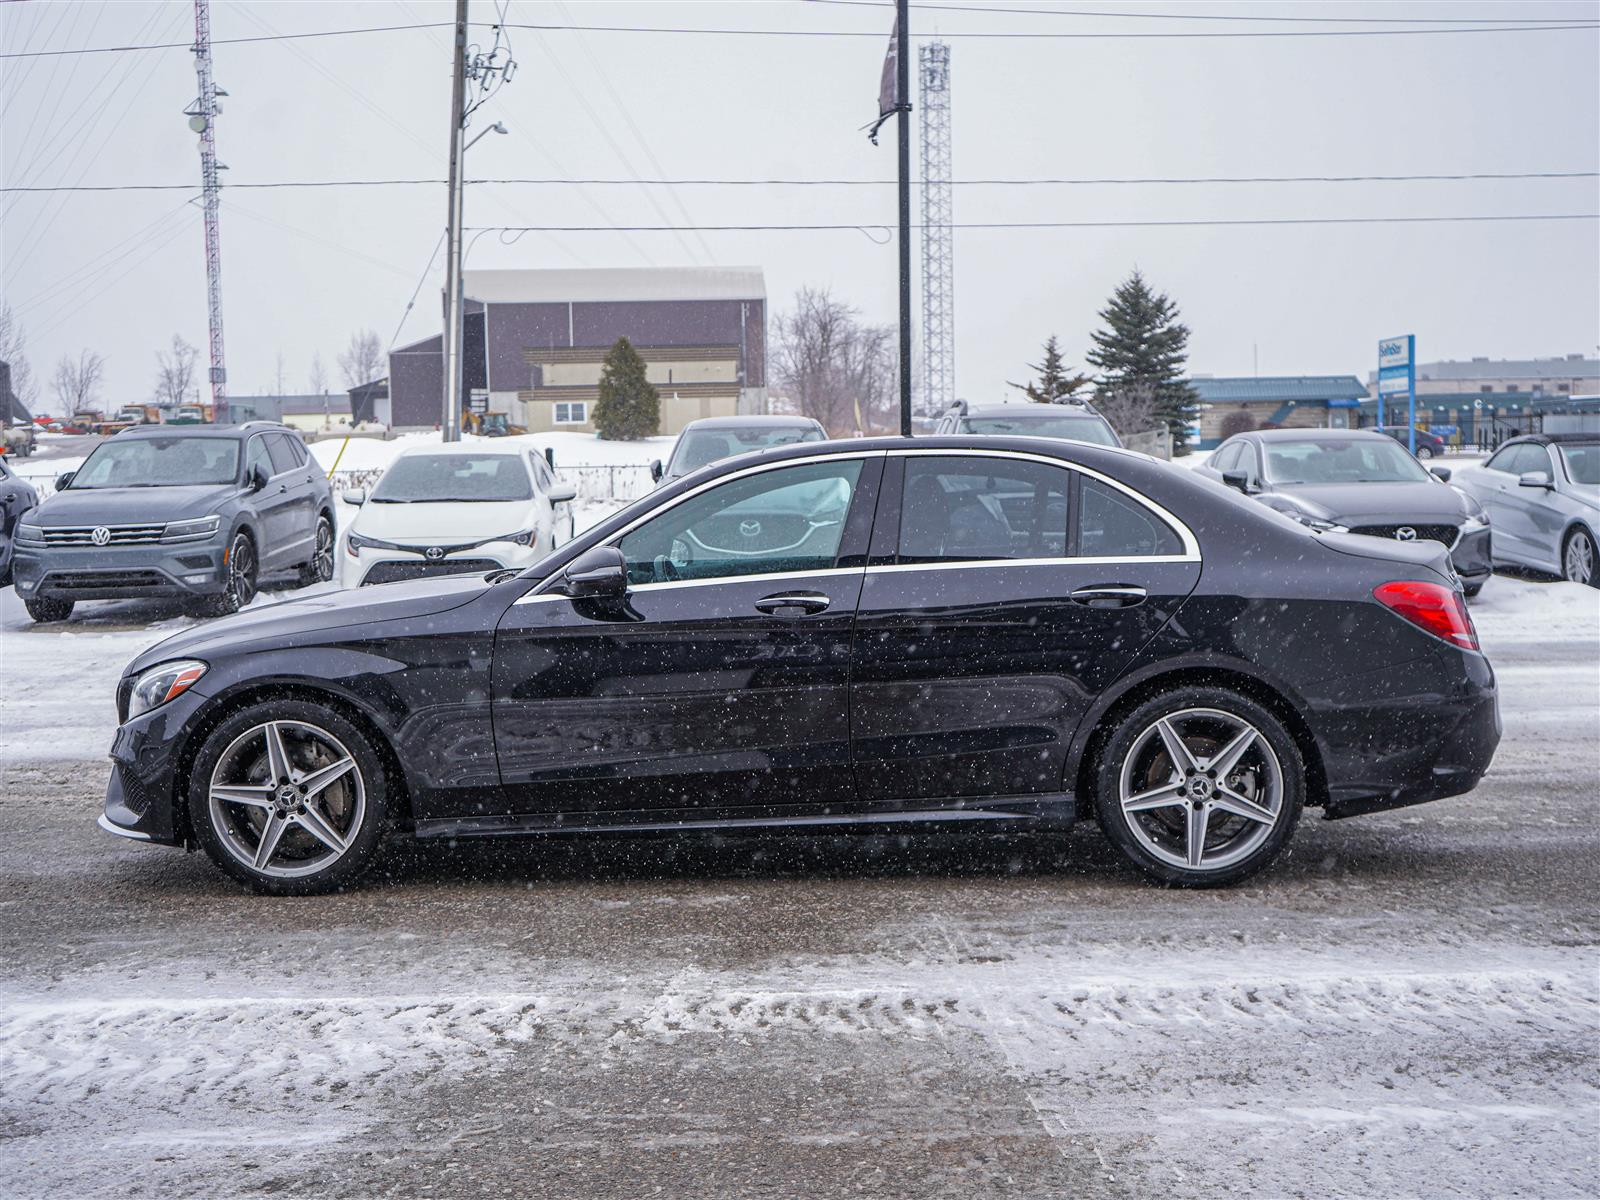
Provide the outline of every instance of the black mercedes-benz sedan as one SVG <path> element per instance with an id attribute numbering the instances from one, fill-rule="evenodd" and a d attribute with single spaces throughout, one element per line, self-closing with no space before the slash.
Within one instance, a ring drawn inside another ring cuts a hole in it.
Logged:
<path id="1" fill-rule="evenodd" d="M 1391 438 L 1376 431 L 1286 428 L 1243 433 L 1223 442 L 1197 472 L 1223 483 L 1312 528 L 1328 532 L 1345 532 L 1405 541 L 1434 541 L 1449 547 L 1454 567 L 1468 596 L 1476 596 L 1492 572 L 1490 517 L 1475 498 L 1450 485 L 1451 470 L 1441 467 L 1427 468 Z"/>
<path id="2" fill-rule="evenodd" d="M 721 461 L 660 488 L 526 570 L 388 585 L 276 604 L 181 633 L 139 655 L 123 674 L 103 828 L 135 840 L 203 847 L 228 874 L 266 893 L 306 893 L 350 886 L 392 834 L 427 839 L 606 831 L 889 828 L 918 822 L 1058 831 L 1090 813 L 1131 863 L 1169 885 L 1223 885 L 1262 869 L 1285 848 L 1306 805 L 1340 818 L 1468 792 L 1486 770 L 1500 735 L 1496 689 L 1443 545 L 1319 533 L 1180 469 L 1128 451 L 1058 440 L 987 437 L 858 440 L 789 446 Z"/>

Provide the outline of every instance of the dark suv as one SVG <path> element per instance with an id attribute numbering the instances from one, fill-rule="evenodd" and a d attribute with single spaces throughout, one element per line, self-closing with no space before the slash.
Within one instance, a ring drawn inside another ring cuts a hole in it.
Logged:
<path id="1" fill-rule="evenodd" d="M 14 559 L 15 588 L 35 621 L 65 620 L 78 600 L 138 597 L 183 597 L 208 616 L 240 610 L 254 598 L 260 574 L 295 569 L 301 585 L 331 579 L 333 562 L 332 500 L 328 483 L 296 434 L 279 424 L 256 422 L 234 427 L 156 427 L 128 429 L 98 446 L 78 470 L 58 477 L 57 491 L 17 525 Z"/>

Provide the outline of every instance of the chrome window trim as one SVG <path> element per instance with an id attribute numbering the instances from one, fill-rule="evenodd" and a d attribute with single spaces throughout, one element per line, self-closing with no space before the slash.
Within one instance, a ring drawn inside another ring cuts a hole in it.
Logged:
<path id="1" fill-rule="evenodd" d="M 1029 568 L 1114 564 L 1193 563 L 1200 562 L 1199 558 L 1186 555 L 1149 555 L 1104 557 L 1086 556 L 1016 559 L 984 559 L 943 563 L 915 563 L 874 565 L 866 568 L 868 573 L 898 573 L 918 571 L 988 568 Z"/>

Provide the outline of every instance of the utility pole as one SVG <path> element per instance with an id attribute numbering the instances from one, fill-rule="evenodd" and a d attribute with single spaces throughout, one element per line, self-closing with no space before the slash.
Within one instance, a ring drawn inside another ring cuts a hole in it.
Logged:
<path id="1" fill-rule="evenodd" d="M 220 109 L 217 98 L 228 94 L 215 86 L 212 69 L 209 0 L 195 0 L 195 41 L 193 47 L 199 91 L 197 99 L 186 112 L 190 128 L 198 134 L 202 169 L 204 228 L 207 273 L 209 340 L 209 378 L 212 396 L 212 422 L 226 420 L 226 376 L 221 295 L 219 210 L 220 202 L 219 170 L 226 169 L 217 163 L 214 132 L 215 118 Z"/>
<path id="2" fill-rule="evenodd" d="M 911 308 L 912 302 L 910 233 L 911 215 L 910 182 L 910 65 L 909 0 L 897 0 L 897 26 L 896 95 L 898 100 L 897 123 L 898 142 L 900 333 L 899 351 L 900 399 L 900 436 L 909 437 L 912 432 L 911 394 L 912 348 Z"/>
<path id="3" fill-rule="evenodd" d="M 446 281 L 446 307 L 443 346 L 444 390 L 441 429 L 444 442 L 459 442 L 462 405 L 463 341 L 463 285 L 461 267 L 464 184 L 463 179 L 464 152 L 462 139 L 465 116 L 468 22 L 468 0 L 456 0 L 453 51 L 454 55 L 450 121 Z"/>
<path id="4" fill-rule="evenodd" d="M 955 399 L 954 376 L 953 204 L 951 141 L 950 46 L 937 40 L 919 47 L 922 250 L 922 325 L 924 412 L 935 416 L 947 410 Z"/>

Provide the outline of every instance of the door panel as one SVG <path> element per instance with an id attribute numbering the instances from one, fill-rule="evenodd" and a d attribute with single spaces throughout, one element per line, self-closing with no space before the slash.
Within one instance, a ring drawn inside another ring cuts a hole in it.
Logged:
<path id="1" fill-rule="evenodd" d="M 761 469 L 690 495 L 616 539 L 628 561 L 631 588 L 620 601 L 531 596 L 508 609 L 497 630 L 493 679 L 496 744 L 503 783 L 518 813 L 609 813 L 614 820 L 655 820 L 824 810 L 852 798 L 848 693 L 851 641 L 882 457 Z"/>
<path id="2" fill-rule="evenodd" d="M 962 542 L 992 551 L 1009 540 L 1017 547 L 1015 560 L 878 563 L 869 567 L 858 612 L 851 700 L 857 789 L 862 801 L 883 804 L 922 799 L 1051 793 L 1062 790 L 1066 747 L 1087 708 L 1166 622 L 1199 580 L 1200 567 L 1169 528 L 1152 526 L 1137 503 L 1093 480 L 1077 481 L 1066 468 L 1044 467 L 1068 479 L 1073 513 L 1065 531 L 1070 549 L 1048 553 L 1061 535 L 1054 486 L 1007 466 L 955 467 L 948 476 L 983 482 L 975 489 L 944 480 L 939 498 L 927 485 L 929 460 L 907 459 L 906 514 L 900 527 L 899 558 L 925 557 L 931 549 L 953 558 Z M 980 523 L 979 508 L 1004 520 L 1006 531 Z M 942 546 L 936 528 L 949 523 L 954 541 Z"/>

